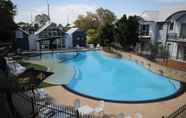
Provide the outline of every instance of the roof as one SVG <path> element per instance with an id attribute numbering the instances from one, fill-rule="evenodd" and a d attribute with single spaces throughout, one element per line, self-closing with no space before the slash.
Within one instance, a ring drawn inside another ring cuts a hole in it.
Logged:
<path id="1" fill-rule="evenodd" d="M 21 31 L 27 35 L 29 35 L 29 33 L 24 30 L 20 28 L 17 29 Z"/>
<path id="2" fill-rule="evenodd" d="M 178 4 L 163 6 L 165 7 L 160 8 L 160 10 L 156 11 L 144 11 L 141 16 L 145 21 L 151 21 L 160 22 L 164 22 L 172 15 L 181 11 L 186 11 L 186 4 L 182 3 L 184 4 Z"/>
<path id="3" fill-rule="evenodd" d="M 159 21 L 165 21 L 172 15 L 177 13 L 181 11 L 186 11 L 186 4 L 184 3 L 180 4 L 168 5 L 166 6 L 161 8 L 160 11 L 159 17 Z"/>
<path id="4" fill-rule="evenodd" d="M 52 24 L 51 22 L 47 22 L 46 24 L 33 34 L 37 35 L 43 31 Z"/>
<path id="5" fill-rule="evenodd" d="M 158 21 L 159 15 L 159 11 L 144 11 L 141 16 L 145 21 Z"/>
<path id="6" fill-rule="evenodd" d="M 76 31 L 80 29 L 78 28 L 73 28 L 69 29 L 66 33 L 70 35 L 74 33 Z"/>

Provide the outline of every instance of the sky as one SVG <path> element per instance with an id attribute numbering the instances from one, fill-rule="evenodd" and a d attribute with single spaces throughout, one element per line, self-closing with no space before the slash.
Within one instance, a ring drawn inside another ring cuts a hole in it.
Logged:
<path id="1" fill-rule="evenodd" d="M 175 4 L 179 4 L 186 3 L 186 0 L 48 0 L 48 1 L 50 5 L 50 11 L 51 21 L 56 23 L 59 24 L 65 25 L 68 23 L 72 24 L 77 18 L 79 14 L 85 15 L 87 11 L 94 12 L 97 8 L 102 7 L 106 9 L 108 9 L 115 13 L 115 14 L 118 18 L 122 16 L 123 14 L 130 15 L 140 15 L 143 11 L 148 10 L 158 10 L 162 7 L 170 4 L 174 5 Z M 46 13 L 47 15 L 47 0 L 12 0 L 15 5 L 16 3 L 17 9 L 17 14 L 15 17 L 15 21 L 18 22 L 22 21 L 32 23 L 30 22 L 34 21 L 34 17 L 38 14 Z"/>

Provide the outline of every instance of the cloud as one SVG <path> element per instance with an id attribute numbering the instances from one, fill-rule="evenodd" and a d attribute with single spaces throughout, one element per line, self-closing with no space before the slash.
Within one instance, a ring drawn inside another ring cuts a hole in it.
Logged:
<path id="1" fill-rule="evenodd" d="M 52 22 L 59 23 L 63 24 L 64 25 L 68 23 L 73 23 L 77 18 L 80 14 L 85 15 L 87 11 L 93 12 L 97 9 L 96 8 L 95 6 L 91 6 L 83 4 L 70 4 L 68 5 L 50 6 L 50 14 Z M 16 22 L 23 21 L 30 22 L 31 20 L 31 15 L 32 13 L 32 18 L 34 21 L 34 17 L 38 14 L 45 13 L 47 13 L 47 8 L 45 7 L 39 7 L 41 8 L 37 8 L 30 10 L 23 11 L 23 10 L 19 12 L 18 10 L 18 14 L 15 18 Z"/>
<path id="2" fill-rule="evenodd" d="M 59 6 L 55 6 L 51 7 L 51 16 L 52 20 L 58 23 L 63 22 L 63 24 L 68 22 L 72 23 L 76 20 L 79 15 L 85 15 L 87 11 L 94 12 L 96 8 L 96 7 L 86 5 L 78 4 L 80 5 L 75 5 Z"/>

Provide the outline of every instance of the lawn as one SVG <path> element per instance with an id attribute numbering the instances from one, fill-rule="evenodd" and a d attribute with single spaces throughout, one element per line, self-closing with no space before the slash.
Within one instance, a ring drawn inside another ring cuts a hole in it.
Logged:
<path id="1" fill-rule="evenodd" d="M 20 61 L 19 63 L 23 66 L 27 68 L 27 69 L 32 68 L 37 69 L 35 70 L 39 70 L 46 71 L 47 69 L 47 67 L 42 65 L 36 64 L 31 63 L 27 62 Z M 38 87 L 41 88 L 42 88 L 54 86 L 54 85 L 46 82 L 42 82 L 40 86 Z"/>

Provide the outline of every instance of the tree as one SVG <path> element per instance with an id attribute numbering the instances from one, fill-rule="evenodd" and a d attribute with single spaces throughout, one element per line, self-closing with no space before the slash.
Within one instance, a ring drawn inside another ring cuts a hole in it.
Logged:
<path id="1" fill-rule="evenodd" d="M 88 11 L 86 16 L 82 15 L 79 15 L 77 20 L 74 22 L 75 26 L 85 31 L 89 30 L 90 29 L 97 29 L 99 25 L 98 22 L 97 18 L 93 13 L 89 12 Z"/>
<path id="2" fill-rule="evenodd" d="M 45 25 L 49 20 L 50 22 L 50 19 L 48 15 L 44 14 L 40 14 L 36 16 L 35 15 L 35 20 L 34 20 L 36 25 L 37 23 L 39 27 L 41 27 Z"/>
<path id="3" fill-rule="evenodd" d="M 15 5 L 10 1 L 12 0 L 1 0 L 0 3 L 0 8 L 3 9 L 4 12 L 8 15 L 13 17 L 16 13 L 16 5 Z"/>
<path id="4" fill-rule="evenodd" d="M 16 13 L 16 6 L 14 5 L 13 4 L 10 0 L 1 0 L 0 3 L 0 37 L 1 35 L 0 40 L 2 42 L 14 42 L 15 40 L 14 41 L 15 37 L 14 32 L 17 27 L 18 26 L 14 23 L 13 18 L 13 17 Z"/>
<path id="5" fill-rule="evenodd" d="M 129 16 L 128 20 L 127 21 L 127 32 L 128 36 L 127 34 L 127 39 L 129 46 L 133 47 L 137 45 L 136 44 L 138 41 L 138 33 L 139 29 L 138 31 L 139 25 L 138 21 L 137 16 Z"/>
<path id="6" fill-rule="evenodd" d="M 104 25 L 99 28 L 98 32 L 98 36 L 97 37 L 99 42 L 101 46 L 106 47 L 111 47 L 112 44 L 114 40 L 114 25 L 112 24 L 108 24 L 108 23 Z"/>
<path id="7" fill-rule="evenodd" d="M 99 8 L 96 10 L 96 12 L 98 19 L 100 25 L 111 24 L 116 20 L 116 17 L 113 12 L 107 9 Z"/>
<path id="8" fill-rule="evenodd" d="M 131 49 L 130 48 L 135 46 L 135 45 L 138 40 L 138 21 L 136 16 L 129 16 L 127 19 L 126 15 L 122 15 L 124 16 L 116 22 L 115 27 L 116 25 L 115 36 L 115 43 L 119 43 L 122 47 L 123 49 L 127 51 Z"/>
<path id="9" fill-rule="evenodd" d="M 87 42 L 91 44 L 97 44 L 98 43 L 97 36 L 97 31 L 94 29 L 89 29 L 87 32 Z"/>
<path id="10" fill-rule="evenodd" d="M 115 22 L 116 18 L 114 14 L 114 13 L 107 9 L 99 8 L 96 10 L 96 13 L 89 12 L 88 11 L 86 15 L 80 15 L 76 21 L 74 22 L 75 26 L 80 28 L 86 31 L 90 29 L 94 29 L 98 30 L 100 26 L 107 24 L 112 24 L 114 20 Z"/>
<path id="11" fill-rule="evenodd" d="M 127 49 L 128 48 L 127 41 L 127 36 L 126 38 L 127 30 L 127 24 L 126 26 L 127 22 L 127 18 L 126 15 L 122 15 L 124 16 L 116 22 L 115 26 L 116 26 L 115 30 L 115 34 L 114 39 L 115 39 L 115 43 L 118 43 L 123 47 Z"/>

